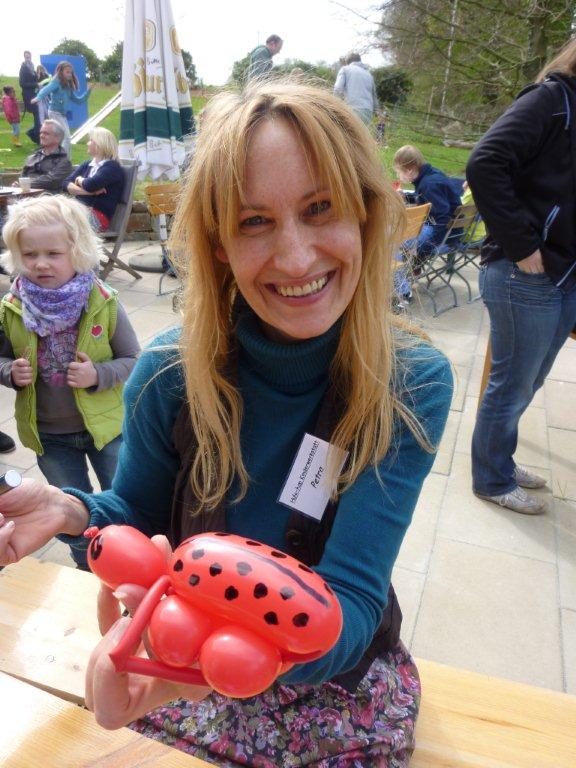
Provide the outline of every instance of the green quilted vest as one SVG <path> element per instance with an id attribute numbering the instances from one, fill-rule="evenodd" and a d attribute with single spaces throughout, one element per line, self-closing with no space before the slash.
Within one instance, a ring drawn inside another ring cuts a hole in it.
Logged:
<path id="1" fill-rule="evenodd" d="M 110 340 L 114 333 L 117 317 L 117 291 L 97 281 L 90 294 L 87 310 L 81 316 L 76 350 L 85 352 L 95 364 L 113 359 Z M 76 405 L 83 419 L 85 427 L 93 438 L 95 447 L 99 450 L 120 434 L 124 411 L 122 396 L 123 385 L 119 384 L 111 389 L 92 393 L 85 389 L 73 389 Z M 21 301 L 9 292 L 2 300 L 0 307 L 0 321 L 12 346 L 15 358 L 24 357 L 30 360 L 33 370 L 34 383 L 37 377 L 37 335 L 26 329 L 23 322 Z M 17 391 L 15 414 L 19 438 L 22 444 L 40 455 L 44 452 L 38 433 L 36 415 L 36 390 L 35 383 Z"/>

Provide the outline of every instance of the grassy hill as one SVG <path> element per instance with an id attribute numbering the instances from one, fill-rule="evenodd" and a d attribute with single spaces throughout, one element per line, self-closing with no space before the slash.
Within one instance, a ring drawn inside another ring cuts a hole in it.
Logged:
<path id="1" fill-rule="evenodd" d="M 404 144 L 413 143 L 419 147 L 428 161 L 450 175 L 463 176 L 469 150 L 445 147 L 436 136 L 428 136 L 420 130 L 415 130 L 412 126 L 412 120 L 401 110 L 394 111 L 387 127 L 387 137 L 388 147 L 381 150 L 382 161 L 388 172 L 392 174 L 391 164 L 395 151 Z M 14 148 L 11 143 L 11 128 L 2 115 L 0 119 L 0 175 L 3 170 L 21 169 L 25 159 L 36 147 L 26 135 L 25 131 L 33 125 L 32 117 L 27 114 L 21 124 L 21 134 L 22 148 Z M 117 86 L 106 86 L 98 84 L 93 87 L 89 102 L 89 114 L 92 115 L 104 106 L 119 90 Z M 118 107 L 101 124 L 119 136 L 120 111 Z M 72 161 L 75 166 L 84 161 L 87 156 L 85 140 L 72 147 Z M 0 85 L 13 85 L 19 98 L 21 94 L 17 77 L 0 76 Z M 206 98 L 192 98 L 195 115 L 204 106 Z"/>

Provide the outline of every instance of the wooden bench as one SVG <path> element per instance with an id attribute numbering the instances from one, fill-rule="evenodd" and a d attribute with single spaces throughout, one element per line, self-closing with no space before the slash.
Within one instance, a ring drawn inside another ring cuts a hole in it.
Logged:
<path id="1" fill-rule="evenodd" d="M 423 688 L 422 705 L 417 727 L 417 746 L 410 768 L 570 768 L 576 765 L 576 698 L 562 693 L 491 677 L 418 659 Z M 41 563 L 32 557 L 0 571 L 0 670 L 71 702 L 82 703 L 84 694 L 84 668 L 99 637 L 95 615 L 95 599 L 99 583 L 93 575 L 51 563 Z M 4 680 L 0 678 L 0 701 L 6 701 Z"/>
<path id="2" fill-rule="evenodd" d="M 90 712 L 12 677 L 0 673 L 0 765 L 4 768 L 107 768 L 201 768 L 210 768 L 209 764 L 125 728 L 110 732 L 99 727 Z"/>

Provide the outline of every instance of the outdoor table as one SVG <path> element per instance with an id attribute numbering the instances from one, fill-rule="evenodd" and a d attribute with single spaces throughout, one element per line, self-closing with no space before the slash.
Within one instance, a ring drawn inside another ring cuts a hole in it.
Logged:
<path id="1" fill-rule="evenodd" d="M 35 196 L 40 194 L 46 190 L 39 189 L 32 189 L 24 192 L 19 186 L 9 187 L 4 186 L 0 188 L 0 219 L 4 219 L 7 213 L 7 208 L 9 201 L 31 196 Z"/>
<path id="2" fill-rule="evenodd" d="M 96 600 L 100 582 L 97 577 L 90 573 L 52 563 L 43 563 L 32 557 L 25 557 L 18 563 L 5 567 L 0 573 L 0 671 L 5 672 L 77 704 L 84 704 L 84 677 L 90 654 L 101 638 L 97 623 Z"/>
<path id="3" fill-rule="evenodd" d="M 209 768 L 209 764 L 125 728 L 110 732 L 99 726 L 90 712 L 13 677 L 0 673 L 0 764 L 5 768 L 22 768 L 26 766 L 41 766 L 45 768 L 145 768 Z"/>

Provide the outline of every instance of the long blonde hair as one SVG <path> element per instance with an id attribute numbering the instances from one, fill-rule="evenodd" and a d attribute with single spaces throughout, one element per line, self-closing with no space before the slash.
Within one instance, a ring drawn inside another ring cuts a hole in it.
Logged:
<path id="1" fill-rule="evenodd" d="M 264 120 L 283 119 L 295 130 L 311 168 L 321 175 L 322 184 L 329 187 L 335 215 L 355 215 L 361 226 L 363 259 L 358 286 L 344 315 L 338 348 L 330 372 L 331 381 L 346 405 L 331 441 L 351 452 L 349 462 L 338 483 L 340 492 L 350 485 L 368 464 L 376 464 L 383 458 L 391 442 L 394 417 L 401 415 L 425 447 L 430 447 L 416 422 L 394 393 L 395 357 L 394 321 L 391 309 L 392 256 L 400 241 L 404 220 L 404 206 L 383 174 L 377 148 L 366 127 L 344 103 L 326 91 L 306 85 L 274 81 L 249 86 L 243 94 L 221 93 L 209 103 L 172 229 L 171 249 L 184 284 L 181 347 L 192 425 L 198 445 L 189 480 L 202 507 L 213 508 L 221 502 L 236 476 L 240 482 L 239 499 L 246 493 L 248 478 L 241 454 L 240 439 L 242 403 L 229 372 L 234 350 L 232 309 L 237 290 L 232 272 L 214 256 L 223 241 L 237 233 L 246 175 L 246 158 L 251 137 Z"/>
<path id="2" fill-rule="evenodd" d="M 545 80 L 547 76 L 553 72 L 559 72 L 576 78 L 576 38 L 573 38 L 563 47 L 557 55 L 544 66 L 537 76 L 535 82 L 539 83 Z"/>

